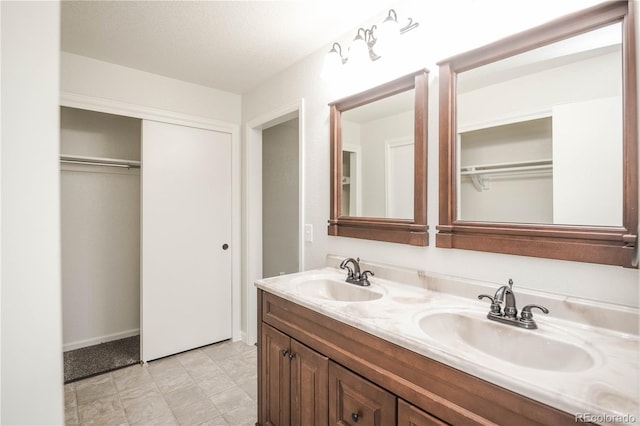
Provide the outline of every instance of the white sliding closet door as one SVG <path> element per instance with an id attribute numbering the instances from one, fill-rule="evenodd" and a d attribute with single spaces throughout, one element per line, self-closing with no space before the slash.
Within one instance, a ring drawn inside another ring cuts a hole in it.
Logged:
<path id="1" fill-rule="evenodd" d="M 142 252 L 141 317 L 142 361 L 148 361 L 226 339 L 232 337 L 232 311 L 231 250 L 228 246 L 231 239 L 231 134 L 144 120 L 142 130 Z"/>

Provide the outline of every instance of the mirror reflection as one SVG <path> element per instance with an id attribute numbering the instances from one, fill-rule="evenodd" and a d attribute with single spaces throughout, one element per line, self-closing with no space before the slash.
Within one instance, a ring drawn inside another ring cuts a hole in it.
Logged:
<path id="1" fill-rule="evenodd" d="M 457 75 L 457 206 L 457 218 L 466 221 L 504 222 L 608 226 L 621 226 L 623 218 L 622 29 L 618 23 L 470 70 Z"/>
<path id="2" fill-rule="evenodd" d="M 342 216 L 414 219 L 414 131 L 415 101 L 414 90 L 410 90 L 341 112 L 342 138 Z"/>

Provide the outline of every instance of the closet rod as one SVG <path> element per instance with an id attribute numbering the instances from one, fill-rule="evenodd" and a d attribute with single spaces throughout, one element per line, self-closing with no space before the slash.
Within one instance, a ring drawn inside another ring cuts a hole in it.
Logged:
<path id="1" fill-rule="evenodd" d="M 129 168 L 140 168 L 140 165 L 128 164 L 103 163 L 98 162 L 94 162 L 75 160 L 61 160 L 61 163 L 76 164 L 87 165 L 104 166 L 108 167 Z"/>
<path id="2" fill-rule="evenodd" d="M 60 156 L 60 163 L 75 164 L 88 165 L 125 168 L 129 169 L 134 168 L 140 168 L 140 161 L 133 161 L 117 159 L 107 158 L 91 157 L 69 156 Z"/>
<path id="3" fill-rule="evenodd" d="M 507 172 L 522 171 L 543 170 L 548 169 L 552 169 L 552 164 L 546 165 L 539 165 L 523 166 L 519 166 L 499 168 L 472 170 L 461 171 L 460 175 L 474 175 L 491 174 Z"/>

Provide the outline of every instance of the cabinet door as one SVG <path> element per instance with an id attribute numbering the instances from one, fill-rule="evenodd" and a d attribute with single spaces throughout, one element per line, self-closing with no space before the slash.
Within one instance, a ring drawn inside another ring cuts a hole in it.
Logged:
<path id="1" fill-rule="evenodd" d="M 291 426 L 328 426 L 328 358 L 316 352 L 302 344 L 292 339 L 291 344 L 291 393 Z"/>
<path id="2" fill-rule="evenodd" d="M 425 412 L 414 406 L 409 404 L 402 400 L 398 400 L 398 426 L 446 426 L 448 424 Z"/>
<path id="3" fill-rule="evenodd" d="M 396 424 L 396 397 L 390 393 L 333 362 L 329 363 L 329 419 L 331 424 L 358 426 L 362 425 L 371 426 L 387 426 Z"/>
<path id="4" fill-rule="evenodd" d="M 265 425 L 281 426 L 290 425 L 290 360 L 288 356 L 290 352 L 290 338 L 284 334 L 263 323 L 262 327 L 261 368 L 261 392 L 263 400 L 261 417 Z"/>

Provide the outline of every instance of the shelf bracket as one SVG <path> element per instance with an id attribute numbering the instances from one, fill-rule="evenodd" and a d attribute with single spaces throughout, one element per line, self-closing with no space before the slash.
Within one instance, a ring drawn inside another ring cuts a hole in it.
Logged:
<path id="1" fill-rule="evenodd" d="M 489 182 L 484 175 L 478 174 L 469 175 L 469 176 L 475 188 L 478 192 L 482 192 L 490 189 L 490 184 Z M 472 171 L 474 170 L 476 169 L 472 169 Z"/>

